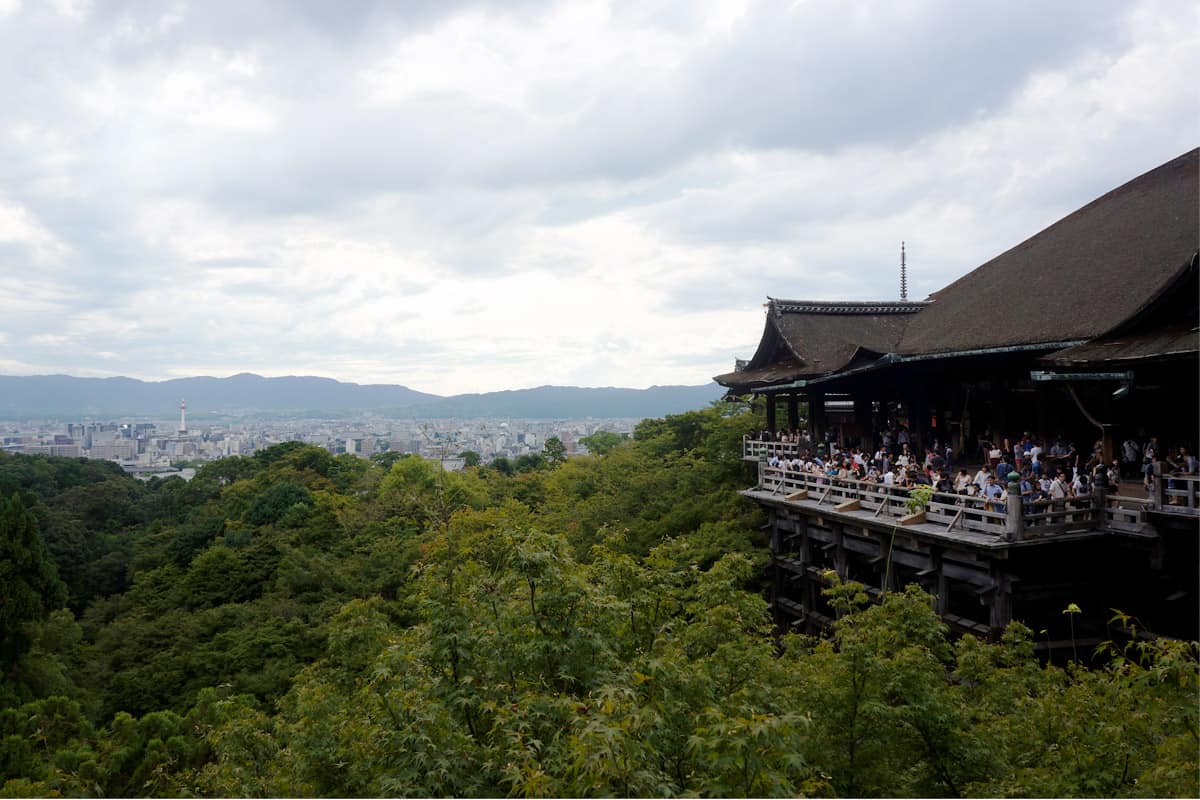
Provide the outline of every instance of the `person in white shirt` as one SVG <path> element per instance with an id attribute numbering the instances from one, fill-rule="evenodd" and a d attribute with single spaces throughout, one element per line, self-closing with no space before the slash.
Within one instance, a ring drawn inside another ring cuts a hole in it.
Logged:
<path id="1" fill-rule="evenodd" d="M 977 472 L 972 481 L 980 492 L 982 491 L 987 482 L 988 477 L 991 475 L 991 470 L 986 464 Z"/>
<path id="2" fill-rule="evenodd" d="M 891 469 L 887 469 L 889 470 L 883 474 L 882 482 L 884 485 L 891 486 L 895 484 L 895 473 Z"/>
<path id="3" fill-rule="evenodd" d="M 1065 473 L 1060 472 L 1056 478 L 1052 481 L 1048 491 L 1050 497 L 1054 500 L 1062 500 L 1067 498 L 1070 494 L 1070 488 L 1067 483 Z"/>

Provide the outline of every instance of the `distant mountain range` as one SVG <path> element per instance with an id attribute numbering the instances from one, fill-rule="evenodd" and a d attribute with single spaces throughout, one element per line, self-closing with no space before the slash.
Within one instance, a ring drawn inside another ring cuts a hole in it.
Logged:
<path id="1" fill-rule="evenodd" d="M 693 386 L 653 386 L 643 390 L 609 387 L 595 388 L 545 386 L 529 389 L 457 395 L 430 402 L 421 402 L 404 409 L 404 416 L 436 418 L 506 417 L 519 418 L 635 418 L 658 417 L 702 408 L 723 395 L 724 389 L 715 383 Z"/>
<path id="2" fill-rule="evenodd" d="M 73 418 L 128 415 L 151 416 L 157 420 L 177 414 L 180 400 L 186 399 L 189 417 L 201 414 L 241 415 L 255 413 L 280 414 L 345 414 L 368 411 L 401 418 L 494 417 L 532 418 L 655 417 L 700 408 L 721 396 L 723 390 L 715 383 L 696 386 L 657 386 L 646 389 L 560 387 L 546 386 L 530 389 L 444 397 L 414 390 L 400 385 L 362 385 L 315 377 L 266 377 L 244 373 L 225 378 L 199 377 L 150 382 L 127 378 L 80 378 L 64 375 L 0 376 L 0 418 Z"/>

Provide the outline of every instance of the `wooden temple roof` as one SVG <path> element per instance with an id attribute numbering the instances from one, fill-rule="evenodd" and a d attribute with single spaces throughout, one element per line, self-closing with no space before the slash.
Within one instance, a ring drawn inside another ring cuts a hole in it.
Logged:
<path id="1" fill-rule="evenodd" d="M 1122 359 L 1139 359 L 1196 349 L 1196 333 L 1173 316 L 1169 325 L 1162 319 L 1135 325 L 1169 293 L 1183 291 L 1200 249 L 1200 149 L 1193 150 L 1107 193 L 935 293 L 925 302 L 837 302 L 769 299 L 766 325 L 757 351 L 743 369 L 714 377 L 735 393 L 811 379 L 830 378 L 839 373 L 949 355 L 1038 349 L 1054 354 L 1057 365 L 1107 359 L 1120 350 Z M 1109 340 L 1091 342 L 1108 333 Z M 1196 303 L 1194 288 L 1189 303 Z"/>
<path id="2" fill-rule="evenodd" d="M 1068 370 L 1089 369 L 1121 369 L 1133 364 L 1154 361 L 1173 361 L 1183 358 L 1195 359 L 1200 352 L 1200 251 L 1193 258 L 1188 270 L 1153 303 L 1125 323 L 1101 336 L 1073 347 L 1049 354 L 1041 359 L 1042 363 L 1055 368 Z"/>
<path id="3" fill-rule="evenodd" d="M 909 318 L 925 306 L 923 302 L 837 302 L 784 300 L 769 298 L 766 325 L 757 351 L 744 368 L 715 378 L 718 383 L 745 391 L 755 388 L 825 375 L 840 370 L 864 359 L 874 360 L 895 348 Z"/>

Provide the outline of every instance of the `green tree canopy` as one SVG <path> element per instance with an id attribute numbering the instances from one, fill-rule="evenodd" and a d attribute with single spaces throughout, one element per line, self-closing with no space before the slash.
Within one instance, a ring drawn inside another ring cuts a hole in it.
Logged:
<path id="1" fill-rule="evenodd" d="M 45 618 L 49 611 L 61 608 L 66 600 L 66 589 L 59 579 L 55 565 L 49 556 L 34 516 L 26 507 L 20 496 L 15 493 L 9 497 L 0 499 L 0 666 L 6 674 L 29 646 L 30 640 L 27 624 Z"/>
<path id="2" fill-rule="evenodd" d="M 559 465 L 566 460 L 566 448 L 563 442 L 557 437 L 551 436 L 545 442 L 543 448 L 543 454 L 548 464 L 552 467 Z"/>
<path id="3" fill-rule="evenodd" d="M 610 452 L 627 439 L 627 437 L 608 431 L 600 430 L 588 436 L 582 437 L 580 441 L 593 455 L 602 456 Z"/>

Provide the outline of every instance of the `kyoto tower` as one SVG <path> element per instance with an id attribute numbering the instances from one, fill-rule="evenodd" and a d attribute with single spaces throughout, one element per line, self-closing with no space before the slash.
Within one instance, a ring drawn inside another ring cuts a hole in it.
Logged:
<path id="1" fill-rule="evenodd" d="M 185 400 L 181 399 L 180 404 L 180 420 L 178 432 L 181 435 L 186 435 L 187 431 L 186 424 L 186 404 Z"/>

